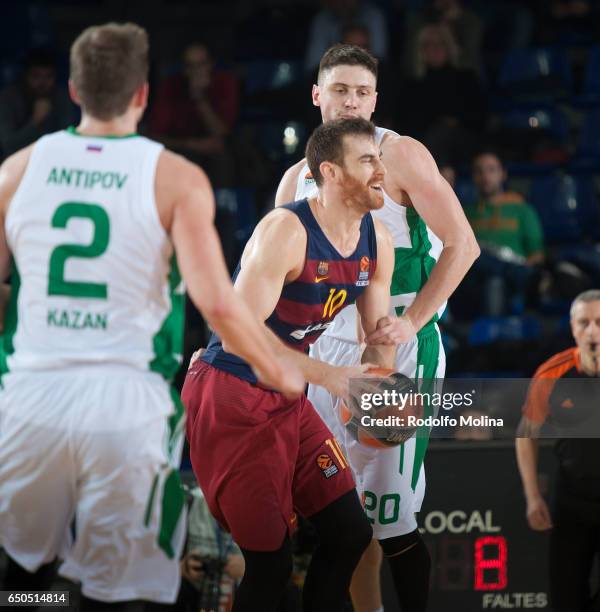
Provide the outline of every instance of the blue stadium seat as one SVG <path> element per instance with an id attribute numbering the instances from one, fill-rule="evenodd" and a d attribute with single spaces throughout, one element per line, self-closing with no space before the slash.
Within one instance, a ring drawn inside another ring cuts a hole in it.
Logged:
<path id="1" fill-rule="evenodd" d="M 519 98 L 525 100 L 549 100 L 564 97 L 572 91 L 572 75 L 570 63 L 564 50 L 557 48 L 538 48 L 536 49 L 515 49 L 508 52 L 502 63 L 498 80 L 498 84 L 505 93 L 513 98 Z"/>
<path id="2" fill-rule="evenodd" d="M 246 94 L 250 95 L 259 92 L 268 91 L 282 88 L 298 82 L 302 77 L 302 67 L 301 62 L 292 60 L 270 60 L 269 59 L 252 61 L 245 64 L 243 69 Z"/>
<path id="3" fill-rule="evenodd" d="M 216 204 L 218 209 L 228 212 L 235 220 L 235 237 L 238 244 L 243 246 L 250 236 L 257 222 L 257 215 L 255 197 L 253 190 L 236 188 L 238 189 L 219 189 L 215 190 Z"/>
<path id="4" fill-rule="evenodd" d="M 577 157 L 580 162 L 587 162 L 590 166 L 600 165 L 600 107 L 587 113 L 581 129 L 577 152 Z"/>
<path id="5" fill-rule="evenodd" d="M 474 204 L 478 199 L 478 195 L 476 187 L 471 178 L 463 177 L 459 177 L 456 182 L 455 188 L 455 192 L 458 199 L 463 206 L 468 206 Z"/>
<path id="6" fill-rule="evenodd" d="M 584 243 L 580 244 L 562 245 L 555 255 L 557 260 L 570 262 L 578 266 L 581 270 L 592 278 L 595 286 L 600 286 L 600 245 Z"/>
<path id="7" fill-rule="evenodd" d="M 22 66 L 20 63 L 6 60 L 2 59 L 4 60 L 0 60 L 0 88 L 7 86 L 15 82 L 22 70 Z"/>
<path id="8" fill-rule="evenodd" d="M 576 177 L 569 175 L 552 175 L 538 178 L 533 181 L 530 192 L 530 200 L 540 215 L 546 239 L 551 242 L 568 242 L 578 240 L 585 236 L 593 237 L 597 230 L 600 210 L 592 178 L 588 177 Z"/>
<path id="9" fill-rule="evenodd" d="M 534 340 L 540 337 L 541 329 L 540 323 L 536 318 L 529 316 L 521 317 L 511 316 L 509 317 L 481 317 L 475 320 L 470 329 L 468 342 L 472 346 L 480 346 L 494 343 L 500 341 L 513 341 Z"/>
<path id="10" fill-rule="evenodd" d="M 303 157 L 303 152 L 307 137 L 307 131 L 305 127 L 302 123 L 295 121 L 277 121 L 262 124 L 258 130 L 257 137 L 258 144 L 261 149 L 272 161 L 279 162 L 283 160 L 292 161 L 296 161 Z"/>
<path id="11" fill-rule="evenodd" d="M 588 102 L 595 103 L 600 103 L 600 45 L 596 45 L 590 49 L 586 67 L 583 95 L 584 99 Z"/>
<path id="12" fill-rule="evenodd" d="M 501 114 L 501 121 L 503 126 L 512 129 L 533 132 L 541 132 L 546 134 L 559 143 L 563 144 L 567 142 L 570 130 L 568 120 L 564 112 L 558 109 L 550 107 L 542 107 L 534 109 L 517 109 Z"/>

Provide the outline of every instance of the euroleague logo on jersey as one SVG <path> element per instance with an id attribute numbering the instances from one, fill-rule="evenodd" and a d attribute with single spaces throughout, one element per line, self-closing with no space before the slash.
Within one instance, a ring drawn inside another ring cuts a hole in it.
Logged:
<path id="1" fill-rule="evenodd" d="M 305 176 L 304 181 L 305 185 L 313 184 L 315 181 L 315 180 L 310 170 L 309 170 Z"/>
<path id="2" fill-rule="evenodd" d="M 360 287 L 364 287 L 369 285 L 369 278 L 370 262 L 369 257 L 365 256 L 360 258 L 359 267 L 359 274 L 356 286 Z"/>
<path id="3" fill-rule="evenodd" d="M 320 454 L 317 458 L 317 464 L 324 476 L 328 479 L 338 473 L 339 470 L 329 455 L 325 454 Z"/>

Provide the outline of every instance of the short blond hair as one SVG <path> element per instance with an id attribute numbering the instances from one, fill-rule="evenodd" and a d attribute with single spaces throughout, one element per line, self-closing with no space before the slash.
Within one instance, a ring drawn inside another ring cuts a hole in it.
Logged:
<path id="1" fill-rule="evenodd" d="M 84 112 L 100 120 L 108 120 L 124 114 L 136 90 L 147 81 L 149 66 L 149 45 L 147 32 L 135 23 L 108 23 L 103 25 L 89 27 L 80 34 L 71 47 L 70 56 L 70 77 L 74 85 Z"/>

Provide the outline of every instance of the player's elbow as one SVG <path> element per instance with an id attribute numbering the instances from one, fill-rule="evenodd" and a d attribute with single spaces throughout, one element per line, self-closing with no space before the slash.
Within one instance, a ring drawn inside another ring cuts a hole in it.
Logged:
<path id="1" fill-rule="evenodd" d="M 224 325 L 235 319 L 235 310 L 231 300 L 226 298 L 223 296 L 212 300 L 201 309 L 206 320 L 211 327 L 215 329 Z"/>
<path id="2" fill-rule="evenodd" d="M 474 235 L 468 240 L 467 252 L 470 258 L 472 263 L 479 257 L 481 253 L 481 249 Z"/>
<path id="3" fill-rule="evenodd" d="M 479 245 L 472 231 L 469 231 L 466 235 L 462 235 L 457 242 L 457 248 L 462 255 L 469 266 L 479 257 L 481 250 Z"/>
<path id="4" fill-rule="evenodd" d="M 465 235 L 463 234 L 452 237 L 444 241 L 444 250 L 448 249 L 448 251 L 453 253 L 454 258 L 460 259 L 465 268 L 465 272 L 471 267 L 480 254 L 480 247 L 475 237 L 472 232 Z"/>

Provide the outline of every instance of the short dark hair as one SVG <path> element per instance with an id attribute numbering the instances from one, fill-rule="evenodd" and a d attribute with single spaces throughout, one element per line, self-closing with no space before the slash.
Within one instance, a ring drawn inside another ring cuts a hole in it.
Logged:
<path id="1" fill-rule="evenodd" d="M 318 82 L 321 79 L 322 73 L 338 65 L 351 65 L 362 66 L 373 74 L 376 79 L 378 74 L 378 60 L 368 51 L 358 46 L 339 43 L 329 48 L 322 57 L 319 65 L 318 78 Z"/>
<path id="2" fill-rule="evenodd" d="M 80 34 L 71 47 L 70 60 L 70 77 L 73 82 L 84 111 L 97 119 L 108 120 L 123 114 L 136 90 L 147 81 L 149 65 L 149 48 L 148 35 L 143 28 L 133 23 L 109 23 L 104 25 L 89 27 Z"/>
<path id="3" fill-rule="evenodd" d="M 495 148 L 490 146 L 491 147 L 483 147 L 479 149 L 473 157 L 472 161 L 473 165 L 477 159 L 482 156 L 488 155 L 497 158 L 502 168 L 505 168 L 505 164 L 502 156 L 499 151 Z"/>
<path id="4" fill-rule="evenodd" d="M 373 123 L 361 118 L 331 120 L 322 124 L 314 130 L 307 143 L 305 156 L 308 166 L 317 186 L 321 186 L 323 182 L 323 177 L 320 171 L 321 162 L 327 161 L 342 166 L 344 159 L 344 144 L 343 140 L 345 136 L 363 136 L 375 139 L 375 127 Z"/>

